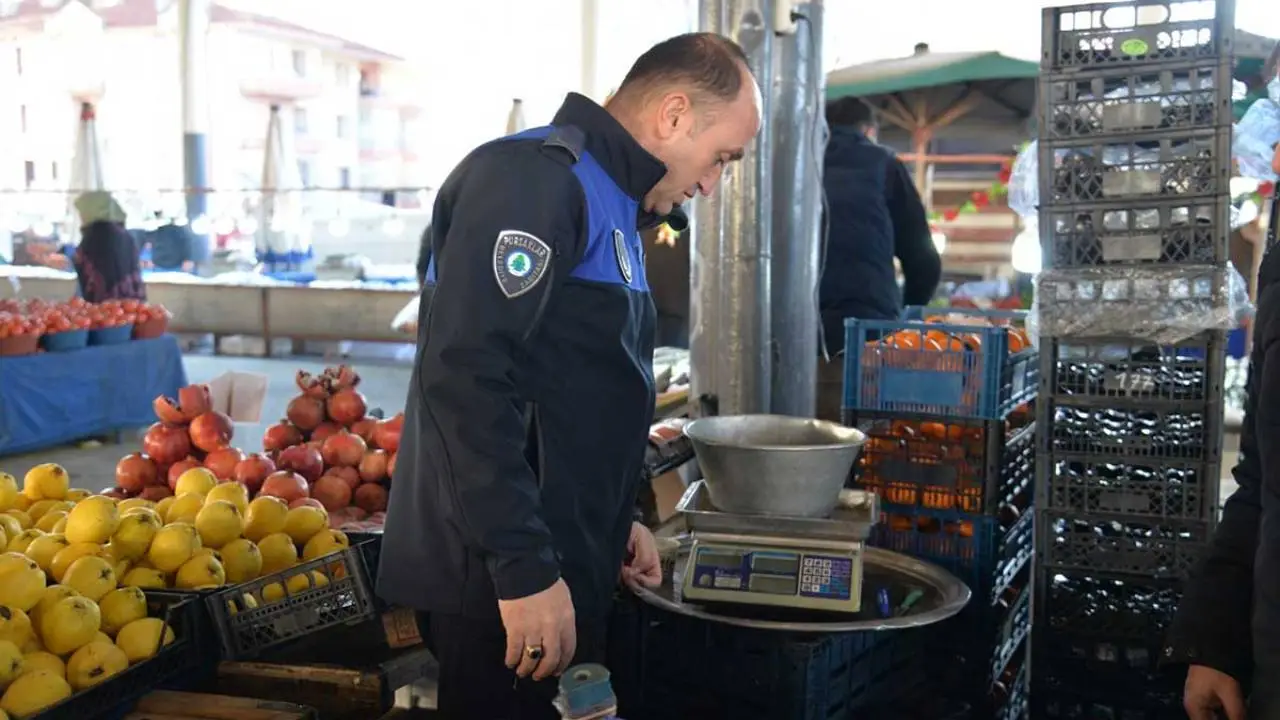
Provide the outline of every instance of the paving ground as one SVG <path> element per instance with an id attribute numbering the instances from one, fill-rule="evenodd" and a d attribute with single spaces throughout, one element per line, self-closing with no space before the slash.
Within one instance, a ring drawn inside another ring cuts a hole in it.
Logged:
<path id="1" fill-rule="evenodd" d="M 299 369 L 317 373 L 326 366 L 319 358 L 269 359 L 199 355 L 187 355 L 185 361 L 188 377 L 193 382 L 203 382 L 229 370 L 265 374 L 269 379 L 262 422 L 258 424 L 236 424 L 234 445 L 247 452 L 260 451 L 263 431 L 279 419 L 290 399 L 297 394 L 294 378 Z M 75 486 L 93 490 L 102 490 L 113 485 L 115 464 L 123 455 L 140 448 L 140 431 L 125 434 L 121 445 L 90 443 L 46 450 L 24 455 L 0 457 L 0 469 L 21 478 L 32 466 L 46 462 L 56 462 L 68 468 Z M 361 388 L 371 408 L 380 407 L 389 416 L 403 409 L 411 368 L 406 364 L 383 361 L 355 361 L 349 361 L 362 376 Z"/>

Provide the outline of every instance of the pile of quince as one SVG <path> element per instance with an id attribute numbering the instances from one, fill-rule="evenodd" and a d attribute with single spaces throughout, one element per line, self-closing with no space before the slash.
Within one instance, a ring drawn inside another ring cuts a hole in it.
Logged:
<path id="1" fill-rule="evenodd" d="M 211 472 L 197 467 L 179 477 L 176 494 L 157 503 L 137 498 L 120 500 L 71 487 L 68 472 L 56 464 L 42 464 L 27 472 L 20 489 L 14 476 L 0 472 L 0 604 L 0 717 L 25 718 L 99 683 L 152 656 L 175 639 L 173 631 L 160 619 L 149 617 L 144 588 L 200 590 L 248 581 L 348 547 L 346 535 L 330 528 L 324 508 L 308 505 L 290 509 L 281 499 L 263 496 L 251 501 L 244 486 L 233 482 L 219 484 Z M 256 607 L 329 582 L 328 576 L 319 571 L 302 574 L 240 598 L 239 607 Z"/>

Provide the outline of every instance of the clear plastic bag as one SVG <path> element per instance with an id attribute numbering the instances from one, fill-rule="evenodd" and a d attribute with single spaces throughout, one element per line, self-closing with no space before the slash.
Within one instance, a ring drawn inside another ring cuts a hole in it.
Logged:
<path id="1" fill-rule="evenodd" d="M 1272 167 L 1272 161 L 1275 151 L 1274 147 L 1280 140 L 1280 105 L 1269 99 L 1259 99 L 1253 103 L 1235 127 L 1232 146 L 1232 153 L 1238 167 L 1240 175 L 1259 180 L 1274 181 L 1278 178 Z"/>
<path id="2" fill-rule="evenodd" d="M 415 295 L 406 305 L 402 310 L 397 313 L 391 323 L 391 330 L 398 332 L 403 332 L 408 334 L 412 334 L 416 333 L 420 302 L 420 295 Z"/>
<path id="3" fill-rule="evenodd" d="M 1046 271 L 1036 277 L 1036 296 L 1027 325 L 1045 337 L 1102 338 L 1128 337 L 1163 344 L 1177 343 L 1205 331 L 1235 329 L 1254 311 L 1243 278 L 1233 266 L 1189 265 L 1173 267 L 1112 267 Z"/>
<path id="4" fill-rule="evenodd" d="M 1038 166 L 1038 141 L 1033 140 L 1017 155 L 1011 169 L 1007 200 L 1008 207 L 1024 219 L 1036 218 L 1039 201 Z"/>

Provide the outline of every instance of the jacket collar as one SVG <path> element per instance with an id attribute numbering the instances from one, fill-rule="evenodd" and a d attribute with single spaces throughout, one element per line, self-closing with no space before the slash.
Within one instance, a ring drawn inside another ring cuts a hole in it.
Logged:
<path id="1" fill-rule="evenodd" d="M 556 126 L 570 125 L 579 128 L 586 137 L 586 149 L 618 186 L 633 200 L 640 201 L 665 175 L 667 170 L 664 164 L 641 146 L 629 132 L 605 109 L 590 99 L 578 93 L 569 93 L 551 123 Z M 682 231 L 688 227 L 687 214 L 680 208 L 676 208 L 671 215 L 663 218 L 641 210 L 638 224 L 643 229 L 667 222 L 674 230 Z"/>

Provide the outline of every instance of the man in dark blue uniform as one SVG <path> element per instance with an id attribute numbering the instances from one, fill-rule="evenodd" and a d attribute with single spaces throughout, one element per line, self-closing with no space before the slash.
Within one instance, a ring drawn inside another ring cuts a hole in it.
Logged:
<path id="1" fill-rule="evenodd" d="M 550 124 L 476 148 L 453 172 L 439 191 L 432 220 L 431 254 L 419 323 L 419 344 L 386 524 L 377 591 L 390 602 L 418 609 L 426 640 L 440 662 L 439 709 L 444 717 L 472 720 L 555 717 L 553 676 L 573 663 L 602 660 L 606 619 L 618 580 L 653 585 L 661 579 L 653 537 L 632 518 L 654 403 L 652 364 L 655 312 L 648 290 L 639 231 L 667 220 L 684 226 L 681 202 L 714 189 L 726 164 L 740 157 L 760 126 L 760 94 L 740 47 L 721 37 L 700 32 L 668 39 L 641 55 L 606 108 L 571 93 Z"/>

